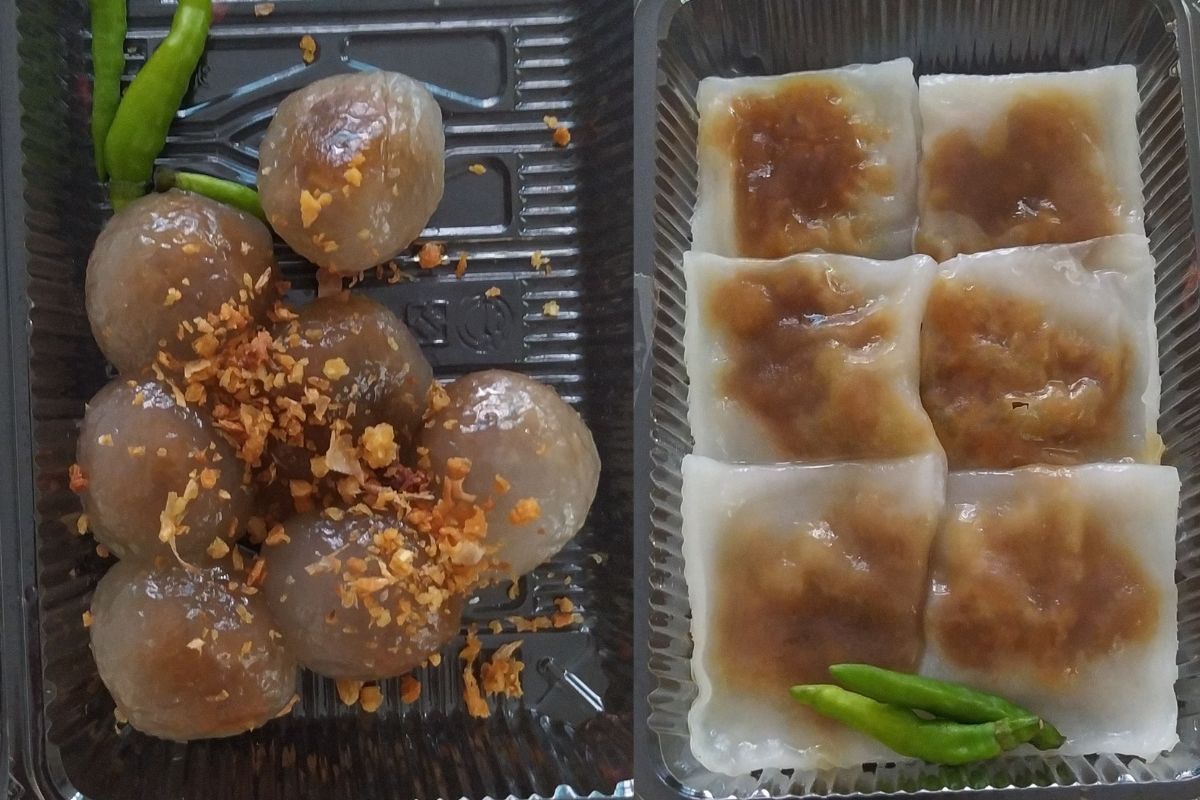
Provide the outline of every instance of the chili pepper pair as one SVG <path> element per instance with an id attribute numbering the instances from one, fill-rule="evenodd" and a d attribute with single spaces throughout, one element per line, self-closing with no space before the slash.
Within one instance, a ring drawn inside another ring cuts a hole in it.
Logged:
<path id="1" fill-rule="evenodd" d="M 89 0 L 92 25 L 93 84 L 92 132 L 97 171 L 101 180 L 109 179 L 110 199 L 117 210 L 144 194 L 153 175 L 155 160 L 164 147 L 171 122 L 181 104 L 204 49 L 213 16 L 212 0 L 179 0 L 168 34 L 134 78 L 122 99 L 119 88 L 124 68 L 124 43 L 127 23 L 125 0 Z M 255 190 L 208 176 L 171 172 L 157 181 L 168 188 L 175 186 L 204 194 L 263 217 Z"/>
<path id="2" fill-rule="evenodd" d="M 831 665 L 830 673 L 841 686 L 818 684 L 791 687 L 792 698 L 875 739 L 900 754 L 939 764 L 958 765 L 993 758 L 1027 741 L 1040 749 L 1055 749 L 1066 741 L 1058 730 L 1029 711 L 1002 698 L 956 684 L 861 664 Z M 932 719 L 921 718 L 913 709 L 936 716 Z"/>

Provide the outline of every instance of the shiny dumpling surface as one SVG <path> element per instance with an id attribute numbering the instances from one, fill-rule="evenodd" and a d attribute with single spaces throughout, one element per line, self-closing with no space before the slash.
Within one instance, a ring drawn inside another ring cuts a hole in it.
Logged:
<path id="1" fill-rule="evenodd" d="M 362 294 L 347 292 L 318 299 L 299 309 L 297 317 L 276 326 L 275 344 L 288 359 L 308 361 L 303 370 L 306 382 L 285 387 L 284 392 L 302 393 L 312 379 L 328 383 L 328 390 L 321 389 L 331 399 L 322 420 L 312 420 L 304 434 L 313 447 L 303 453 L 296 447 L 273 447 L 273 451 L 286 475 L 304 478 L 310 456 L 324 454 L 329 444 L 329 422 L 336 419 L 348 421 L 351 435 L 359 435 L 367 426 L 385 423 L 393 426 L 396 443 L 403 447 L 411 443 L 426 407 L 428 390 L 432 380 L 432 369 L 413 334 L 390 310 Z"/>
<path id="2" fill-rule="evenodd" d="M 870 739 L 820 717 L 790 699 L 787 688 L 798 683 L 828 683 L 829 664 L 861 661 L 912 673 L 920 663 L 922 647 L 921 611 L 927 589 L 927 557 L 943 504 L 944 464 L 938 455 L 899 460 L 818 465 L 735 466 L 691 454 L 683 460 L 683 552 L 694 648 L 690 665 L 699 691 L 688 714 L 691 751 L 706 768 L 734 776 L 765 768 L 821 769 L 900 760 L 895 753 Z"/>
<path id="3" fill-rule="evenodd" d="M 1006 247 L 1081 241 L 1122 233 L 1144 234 L 1144 205 L 1137 117 L 1140 102 L 1136 67 L 1127 64 L 1086 70 L 999 75 L 928 75 L 920 77 L 921 161 L 919 179 L 920 218 L 915 248 L 943 261 L 955 255 Z"/>
<path id="4" fill-rule="evenodd" d="M 243 464 L 200 407 L 180 404 L 169 386 L 154 380 L 137 382 L 118 378 L 101 390 L 86 407 L 76 454 L 86 485 L 81 496 L 92 534 L 120 558 L 146 562 L 161 556 L 173 558 L 170 544 L 159 537 L 168 521 L 179 556 L 190 563 L 202 560 L 215 538 L 229 543 L 241 534 L 250 513 L 251 495 L 243 483 Z"/>
<path id="5" fill-rule="evenodd" d="M 444 138 L 440 108 L 425 86 L 398 72 L 373 71 L 323 78 L 293 93 L 280 104 L 260 148 L 258 184 L 265 210 L 274 229 L 295 251 L 317 265 L 336 273 L 355 274 L 395 257 L 420 234 L 442 197 L 444 182 Z"/>
<path id="6" fill-rule="evenodd" d="M 271 233 L 259 220 L 228 205 L 195 194 L 174 190 L 137 199 L 110 220 L 99 236 L 88 263 L 86 283 L 86 306 L 93 334 L 104 355 L 123 373 L 133 376 L 156 362 L 160 349 L 179 362 L 211 355 L 229 325 L 221 307 L 227 305 L 251 322 L 263 322 L 276 296 L 276 274 Z M 215 340 L 210 342 L 200 327 L 212 320 Z"/>
<path id="7" fill-rule="evenodd" d="M 694 249 L 730 256 L 777 258 L 798 252 L 820 250 L 879 258 L 899 258 L 912 253 L 911 240 L 917 217 L 916 177 L 918 148 L 917 91 L 911 59 L 903 58 L 886 62 L 772 76 L 703 79 L 698 89 L 698 198 L 692 225 Z"/>
<path id="8" fill-rule="evenodd" d="M 688 414 L 697 454 L 731 462 L 824 461 L 901 457 L 940 450 L 918 395 L 920 323 L 937 266 L 925 255 L 887 262 L 832 254 L 802 254 L 776 260 L 736 259 L 692 251 L 683 257 L 688 296 L 685 323 L 685 359 L 689 379 Z"/>
<path id="9" fill-rule="evenodd" d="M 1175 535 L 1180 492 L 1179 475 L 1173 467 L 1129 464 L 1092 464 L 1078 467 L 1028 467 L 1012 471 L 951 473 L 948 481 L 946 513 L 931 556 L 931 589 L 925 615 L 926 654 L 921 672 L 1002 695 L 1053 722 L 1067 739 L 1059 754 L 1116 753 L 1150 758 L 1176 744 L 1177 594 L 1175 579 Z"/>
<path id="10" fill-rule="evenodd" d="M 1119 235 L 1073 244 L 1012 248 L 960 256 L 941 264 L 930 293 L 921 336 L 921 394 L 953 470 L 1010 468 L 1034 463 L 1069 464 L 1129 459 L 1157 463 L 1161 449 L 1157 428 L 1160 385 L 1155 324 L 1154 263 L 1145 236 Z"/>
<path id="11" fill-rule="evenodd" d="M 228 589 L 233 574 L 218 565 L 193 570 L 168 560 L 158 568 L 121 561 L 103 576 L 92 600 L 91 642 L 100 676 L 114 698 L 118 709 L 138 731 L 175 741 L 231 736 L 262 726 L 287 708 L 296 694 L 297 669 L 273 623 L 263 599 Z"/>
<path id="12" fill-rule="evenodd" d="M 488 545 L 497 549 L 493 557 L 500 563 L 493 572 L 496 577 L 511 577 L 526 573 L 556 554 L 582 527 L 597 490 L 601 463 L 592 436 L 582 418 L 549 387 L 526 376 L 498 369 L 468 374 L 445 387 L 449 402 L 435 411 L 421 432 L 419 443 L 428 449 L 433 472 L 442 474 L 450 458 L 466 458 L 471 468 L 464 481 L 464 490 L 481 498 L 490 498 L 496 504 L 488 514 Z"/>
<path id="13" fill-rule="evenodd" d="M 283 525 L 288 540 L 265 548 L 266 572 L 262 593 L 300 664 L 327 677 L 357 680 L 373 680 L 399 676 L 418 666 L 459 632 L 465 594 L 448 589 L 439 566 L 429 561 L 423 542 L 395 516 L 346 513 L 336 520 L 326 513 L 315 512 L 294 516 Z"/>

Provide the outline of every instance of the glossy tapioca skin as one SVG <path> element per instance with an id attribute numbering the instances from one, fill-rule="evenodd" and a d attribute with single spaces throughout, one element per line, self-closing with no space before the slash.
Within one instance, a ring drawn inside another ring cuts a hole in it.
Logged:
<path id="1" fill-rule="evenodd" d="M 355 274 L 398 255 L 419 235 L 441 200 L 444 186 L 444 139 L 440 107 L 423 85 L 399 73 L 378 71 L 328 77 L 293 93 L 281 103 L 261 145 L 258 183 L 263 205 L 273 228 L 294 250 L 317 265 L 336 273 Z"/>
<path id="2" fill-rule="evenodd" d="M 437 580 L 443 572 L 430 564 L 421 540 L 395 516 L 347 513 L 334 520 L 326 513 L 307 513 L 290 518 L 284 525 L 287 539 L 265 549 L 266 575 L 262 592 L 291 648 L 303 666 L 328 677 L 355 680 L 375 680 L 401 675 L 420 665 L 459 631 L 465 594 L 444 588 Z"/>
<path id="3" fill-rule="evenodd" d="M 189 568 L 172 561 L 155 567 L 123 561 L 111 568 L 99 583 L 92 604 L 91 643 L 101 679 L 113 697 L 119 711 L 138 731 L 177 741 L 232 736 L 261 726 L 286 709 L 296 693 L 297 669 L 262 599 L 227 588 L 235 576 L 222 567 Z"/>
<path id="4" fill-rule="evenodd" d="M 169 386 L 150 379 L 139 382 L 117 378 L 97 394 L 87 405 L 78 443 L 78 462 L 86 482 L 81 498 L 92 534 L 120 558 L 146 562 L 161 556 L 173 558 L 170 544 L 160 538 L 165 512 L 173 525 L 174 543 L 180 558 L 193 563 L 206 558 L 206 551 L 216 538 L 230 542 L 240 535 L 250 514 L 251 494 L 244 482 L 244 465 L 199 406 L 181 405 Z M 177 513 L 168 507 L 183 503 Z"/>
<path id="5" fill-rule="evenodd" d="M 276 296 L 276 270 L 271 233 L 259 220 L 232 207 L 195 194 L 174 190 L 139 198 L 113 217 L 101 233 L 89 260 L 86 283 L 86 306 L 93 334 L 104 355 L 124 374 L 136 375 L 158 361 L 160 350 L 179 362 L 193 360 L 216 349 L 226 329 L 263 321 Z M 210 316 L 217 321 L 213 341 L 204 336 Z"/>
<path id="6" fill-rule="evenodd" d="M 468 374 L 445 387 L 449 402 L 432 414 L 419 436 L 435 473 L 444 471 L 450 458 L 466 458 L 471 469 L 464 481 L 464 491 L 495 503 L 488 515 L 488 544 L 495 549 L 496 568 L 492 572 L 496 578 L 523 575 L 556 554 L 583 526 L 598 486 L 600 461 L 592 436 L 579 414 L 562 400 L 554 390 L 526 376 L 498 369 Z"/>
<path id="7" fill-rule="evenodd" d="M 319 299 L 300 309 L 296 318 L 280 324 L 275 330 L 275 344 L 289 363 L 303 361 L 305 381 L 284 390 L 300 392 L 311 385 L 310 378 L 328 382 L 329 404 L 321 418 L 311 416 L 305 430 L 306 447 L 275 441 L 270 449 L 280 471 L 286 476 L 304 479 L 310 477 L 309 458 L 327 452 L 332 420 L 346 420 L 350 435 L 358 435 L 368 426 L 386 423 L 393 427 L 396 442 L 402 447 L 411 443 L 423 416 L 433 371 L 413 334 L 390 310 L 360 294 L 343 293 Z"/>

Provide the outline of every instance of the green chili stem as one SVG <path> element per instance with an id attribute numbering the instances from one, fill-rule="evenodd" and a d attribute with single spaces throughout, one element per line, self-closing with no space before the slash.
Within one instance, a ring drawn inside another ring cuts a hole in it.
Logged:
<path id="1" fill-rule="evenodd" d="M 1031 738 L 1040 727 L 1041 721 L 1032 716 L 1019 719 L 1006 719 L 976 724 L 922 719 L 906 708 L 884 704 L 833 685 L 804 685 L 792 687 L 790 691 L 793 698 L 815 710 L 879 741 L 899 754 L 938 764 L 959 765 L 993 758 Z"/>
<path id="2" fill-rule="evenodd" d="M 175 188 L 199 194 L 234 207 L 257 217 L 265 222 L 266 218 L 258 193 L 255 189 L 238 183 L 203 174 L 159 168 L 155 173 L 155 186 L 158 191 L 165 191 Z"/>
<path id="3" fill-rule="evenodd" d="M 864 664 L 838 664 L 830 667 L 829 671 L 837 683 L 850 690 L 883 703 L 925 711 L 936 716 L 964 723 L 979 723 L 1036 716 L 1029 711 L 1001 697 L 972 689 L 963 685 L 884 669 Z M 1040 749 L 1055 749 L 1065 743 L 1065 737 L 1050 724 L 1044 723 L 1042 728 L 1030 742 Z"/>
<path id="4" fill-rule="evenodd" d="M 109 192 L 114 205 L 118 210 L 135 197 L 144 194 L 146 185 L 152 177 L 155 159 L 164 147 L 170 125 L 181 104 L 202 54 L 212 19 L 212 0 L 179 0 L 169 33 L 135 77 L 121 101 L 104 146 L 105 160 L 113 185 Z"/>
<path id="5" fill-rule="evenodd" d="M 121 98 L 121 80 L 124 72 L 125 58 L 124 52 L 127 17 L 125 0 L 89 0 L 92 38 L 91 45 L 93 69 L 91 132 L 94 150 L 94 158 L 98 176 L 101 181 L 107 180 L 107 169 L 105 161 L 105 141 L 116 114 Z"/>

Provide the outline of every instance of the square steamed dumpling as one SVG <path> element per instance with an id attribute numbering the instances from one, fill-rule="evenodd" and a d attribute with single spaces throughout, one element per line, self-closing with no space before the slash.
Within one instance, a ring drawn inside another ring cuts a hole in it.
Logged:
<path id="1" fill-rule="evenodd" d="M 1123 233 L 1143 234 L 1143 200 L 1136 118 L 1139 102 L 1135 67 L 1126 65 L 1081 71 L 993 76 L 969 75 L 922 76 L 919 83 L 920 112 L 923 127 L 920 178 L 920 218 L 916 248 L 942 261 L 954 255 L 1013 246 L 1074 242 Z"/>
<path id="2" fill-rule="evenodd" d="M 918 390 L 920 321 L 937 265 L 925 255 L 887 262 L 830 254 L 801 254 L 774 261 L 735 259 L 689 251 L 683 260 L 688 292 L 684 346 L 689 383 L 689 416 L 697 454 L 733 462 L 824 461 L 899 457 L 939 451 L 929 419 L 921 407 Z"/>
<path id="3" fill-rule="evenodd" d="M 1032 467 L 1009 472 L 951 473 L 948 481 L 946 513 L 934 547 L 932 589 L 926 612 L 926 653 L 922 673 L 1001 694 L 1055 724 L 1067 738 L 1060 754 L 1114 753 L 1150 757 L 1176 744 L 1176 623 L 1175 538 L 1180 487 L 1177 470 L 1166 466 L 1099 464 L 1065 468 Z"/>
<path id="4" fill-rule="evenodd" d="M 1006 249 L 956 257 L 942 264 L 929 296 L 922 334 L 921 396 L 952 469 L 1004 469 L 1036 463 L 1069 464 L 1130 459 L 1155 464 L 1162 450 L 1156 431 L 1160 387 L 1154 319 L 1154 263 L 1144 236 L 1121 235 L 1070 245 L 1049 245 Z"/>
<path id="5" fill-rule="evenodd" d="M 820 250 L 879 258 L 898 258 L 912 253 L 912 236 L 916 222 L 916 177 L 917 143 L 916 86 L 911 60 L 904 58 L 882 63 L 765 77 L 707 78 L 701 82 L 697 97 L 699 113 L 698 153 L 699 189 L 693 224 L 693 248 L 729 256 L 776 258 L 798 252 Z"/>
<path id="6" fill-rule="evenodd" d="M 944 465 L 939 455 L 894 461 L 822 465 L 734 466 L 691 455 L 683 461 L 683 551 L 692 618 L 692 671 L 700 692 L 688 715 L 692 753 L 710 770 L 735 775 L 761 768 L 815 769 L 904 760 L 890 750 L 837 723 L 822 718 L 789 698 L 790 685 L 829 682 L 828 665 L 841 662 L 867 662 L 911 672 L 921 663 L 921 610 L 927 588 L 927 557 L 943 504 Z"/>

